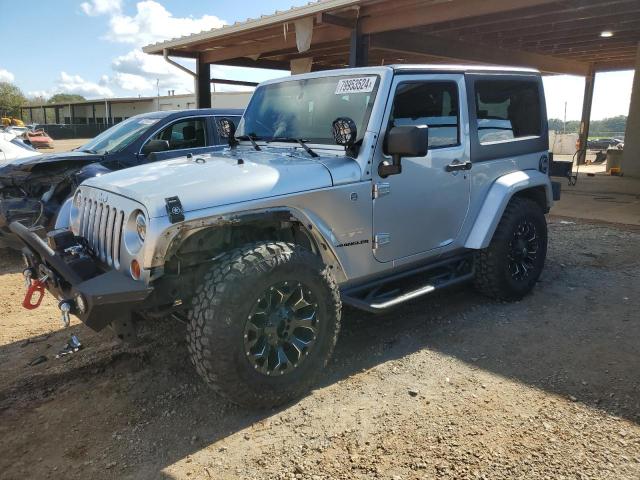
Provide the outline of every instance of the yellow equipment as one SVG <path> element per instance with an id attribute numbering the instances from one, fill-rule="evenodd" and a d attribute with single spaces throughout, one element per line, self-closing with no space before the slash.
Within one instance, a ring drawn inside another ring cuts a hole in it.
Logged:
<path id="1" fill-rule="evenodd" d="M 17 126 L 24 127 L 25 125 L 23 121 L 19 119 L 11 117 L 2 117 L 2 126 Z"/>

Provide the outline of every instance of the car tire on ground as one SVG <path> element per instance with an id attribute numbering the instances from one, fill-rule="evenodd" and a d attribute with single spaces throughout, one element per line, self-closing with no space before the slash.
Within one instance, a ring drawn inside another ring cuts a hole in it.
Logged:
<path id="1" fill-rule="evenodd" d="M 329 270 L 318 256 L 297 245 L 281 242 L 265 242 L 248 245 L 231 251 L 215 261 L 206 273 L 196 292 L 189 314 L 188 331 L 188 346 L 191 358 L 200 376 L 220 394 L 234 403 L 253 408 L 270 408 L 298 398 L 310 389 L 332 354 L 340 327 L 341 305 L 338 287 Z"/>
<path id="2" fill-rule="evenodd" d="M 508 204 L 489 246 L 475 254 L 475 286 L 482 293 L 492 298 L 511 301 L 520 299 L 533 288 L 543 270 L 547 249 L 547 227 L 544 213 L 537 203 L 527 198 L 515 197 Z"/>

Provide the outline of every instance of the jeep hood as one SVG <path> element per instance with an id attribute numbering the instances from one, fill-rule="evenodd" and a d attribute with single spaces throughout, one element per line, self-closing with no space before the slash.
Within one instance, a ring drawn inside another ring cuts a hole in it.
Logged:
<path id="1" fill-rule="evenodd" d="M 322 157 L 312 158 L 305 154 L 292 153 L 293 149 L 281 149 L 270 148 L 262 151 L 248 150 L 226 150 L 220 153 L 183 157 L 139 166 L 88 179 L 84 185 L 115 193 L 143 204 L 151 217 L 166 216 L 166 198 L 178 196 L 185 212 L 236 203 L 284 195 L 332 186 L 336 184 L 360 180 L 360 167 L 356 161 L 347 157 Z"/>

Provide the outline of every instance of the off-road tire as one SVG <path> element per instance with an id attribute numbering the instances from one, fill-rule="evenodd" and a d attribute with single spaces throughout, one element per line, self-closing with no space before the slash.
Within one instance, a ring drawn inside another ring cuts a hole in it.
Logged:
<path id="1" fill-rule="evenodd" d="M 231 402 L 252 408 L 271 408 L 300 397 L 310 389 L 330 358 L 337 340 L 341 318 L 341 305 L 338 287 L 329 270 L 318 256 L 297 245 L 281 242 L 263 242 L 244 246 L 226 253 L 212 264 L 196 291 L 188 317 L 187 338 L 190 357 L 198 373 L 213 389 Z M 292 371 L 280 376 L 267 376 L 254 370 L 246 356 L 244 344 L 244 330 L 249 313 L 261 293 L 275 283 L 286 280 L 303 282 L 313 293 L 318 305 L 318 332 L 315 343 L 305 359 Z"/>
<path id="2" fill-rule="evenodd" d="M 475 257 L 475 286 L 480 292 L 489 297 L 500 300 L 512 301 L 520 299 L 532 290 L 540 275 L 545 262 L 547 247 L 547 228 L 545 216 L 540 206 L 535 202 L 527 198 L 515 197 L 508 204 L 488 247 L 478 252 Z M 508 265 L 509 259 L 510 243 L 516 229 L 524 219 L 534 223 L 538 237 L 538 251 L 534 264 L 534 268 L 526 278 L 518 281 L 512 278 Z"/>

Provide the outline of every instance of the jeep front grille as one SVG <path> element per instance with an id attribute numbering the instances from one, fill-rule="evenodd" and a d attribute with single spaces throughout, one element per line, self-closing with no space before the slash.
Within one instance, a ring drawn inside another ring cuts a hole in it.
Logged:
<path id="1" fill-rule="evenodd" d="M 120 254 L 121 240 L 124 218 L 124 212 L 98 200 L 79 195 L 78 199 L 79 217 L 79 236 L 85 239 L 97 258 L 113 268 L 118 269 L 120 265 Z"/>

